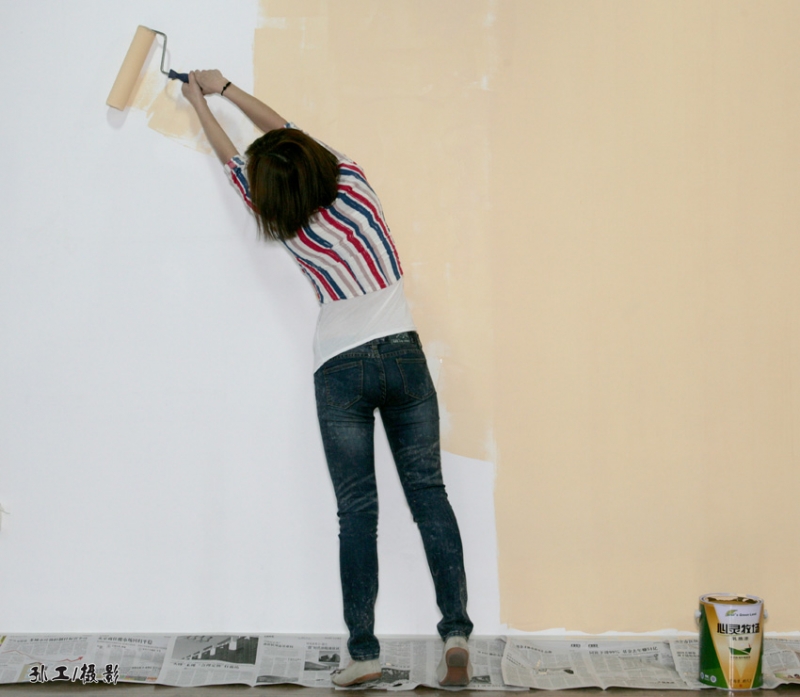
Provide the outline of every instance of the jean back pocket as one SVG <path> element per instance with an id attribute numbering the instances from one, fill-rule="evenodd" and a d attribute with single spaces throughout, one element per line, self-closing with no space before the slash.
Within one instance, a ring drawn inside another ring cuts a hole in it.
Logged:
<path id="1" fill-rule="evenodd" d="M 326 403 L 331 406 L 343 409 L 347 409 L 361 399 L 363 392 L 363 364 L 359 361 L 332 366 L 323 370 L 323 375 Z"/>
<path id="2" fill-rule="evenodd" d="M 398 358 L 397 362 L 403 381 L 405 394 L 415 399 L 424 399 L 432 395 L 435 391 L 434 385 L 428 369 L 427 362 L 424 357 L 420 358 Z"/>

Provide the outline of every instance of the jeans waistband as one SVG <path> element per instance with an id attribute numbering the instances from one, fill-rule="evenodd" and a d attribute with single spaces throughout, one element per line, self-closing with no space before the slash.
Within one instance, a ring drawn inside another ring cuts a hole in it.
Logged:
<path id="1" fill-rule="evenodd" d="M 391 344 L 411 344 L 421 348 L 421 343 L 417 331 L 412 331 L 408 332 L 403 332 L 382 337 L 369 341 L 365 344 L 368 346 L 372 345 Z"/>

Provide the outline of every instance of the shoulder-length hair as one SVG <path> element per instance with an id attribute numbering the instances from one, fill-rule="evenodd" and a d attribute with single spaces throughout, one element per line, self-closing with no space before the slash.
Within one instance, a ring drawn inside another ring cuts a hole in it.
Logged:
<path id="1" fill-rule="evenodd" d="M 280 240 L 292 239 L 318 209 L 331 205 L 337 196 L 338 174 L 338 159 L 327 149 L 302 131 L 291 127 L 269 131 L 252 143 L 246 151 L 248 159 L 247 172 L 252 203 L 258 218 L 259 230 L 265 238 Z"/>

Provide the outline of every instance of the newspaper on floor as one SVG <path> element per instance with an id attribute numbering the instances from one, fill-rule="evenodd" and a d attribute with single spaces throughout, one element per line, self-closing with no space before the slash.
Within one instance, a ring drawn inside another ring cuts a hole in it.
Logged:
<path id="1" fill-rule="evenodd" d="M 259 639 L 258 635 L 180 635 L 171 637 L 167 654 L 158 680 L 158 684 L 183 687 L 194 686 L 232 684 L 252 685 L 256 678 L 256 661 Z"/>
<path id="2" fill-rule="evenodd" d="M 537 639 L 528 637 L 507 637 L 502 666 L 503 680 L 509 685 L 547 690 L 574 689 L 589 687 L 620 687 L 644 689 L 668 689 L 685 690 L 687 685 L 677 672 L 668 641 L 659 640 L 644 641 L 623 639 L 617 640 L 594 638 Z"/>
<path id="3" fill-rule="evenodd" d="M 158 680 L 159 685 L 190 686 L 232 684 L 245 684 L 251 686 L 283 684 L 293 684 L 310 687 L 331 687 L 331 672 L 340 664 L 343 638 L 338 636 L 267 635 L 237 636 L 224 635 L 174 637 Z"/>
<path id="4" fill-rule="evenodd" d="M 270 685 L 288 683 L 311 687 L 332 687 L 331 674 L 340 665 L 344 640 L 341 636 L 306 636 L 262 635 L 259 648 L 258 669 L 255 685 Z"/>
<path id="5" fill-rule="evenodd" d="M 182 686 L 230 684 L 265 685 L 284 683 L 312 687 L 331 687 L 331 671 L 350 662 L 344 637 L 304 635 L 44 635 L 0 635 L 0 683 L 52 682 L 107 683 L 127 682 Z M 537 637 L 472 637 L 469 642 L 474 674 L 469 690 L 572 689 L 584 687 L 631 687 L 643 689 L 700 689 L 706 686 L 698 682 L 699 654 L 697 638 L 674 638 L 667 641 L 597 637 L 538 638 Z M 443 645 L 438 637 L 392 637 L 382 639 L 382 678 L 361 689 L 409 690 L 421 685 L 439 688 L 436 673 Z M 800 637 L 767 638 L 764 643 L 763 675 L 765 688 L 800 682 Z"/>
<path id="6" fill-rule="evenodd" d="M 443 688 L 439 685 L 436 673 L 444 645 L 440 637 L 392 637 L 380 639 L 381 646 L 380 660 L 382 669 L 381 679 L 351 689 L 381 689 L 391 691 L 413 690 L 420 685 L 441 689 L 463 689 L 461 688 Z M 505 642 L 502 637 L 473 637 L 469 639 L 470 657 L 473 667 L 473 677 L 467 689 L 474 690 L 518 690 L 503 683 L 501 665 Z M 345 648 L 343 655 L 341 667 L 346 666 L 351 659 Z"/>
<path id="7" fill-rule="evenodd" d="M 767 637 L 764 641 L 764 652 L 762 664 L 762 670 L 765 688 L 773 688 L 783 684 L 800 684 L 800 638 L 779 638 Z"/>
<path id="8" fill-rule="evenodd" d="M 689 689 L 696 690 L 709 687 L 699 681 L 699 644 L 698 640 L 695 636 L 694 638 L 678 638 L 670 640 L 670 646 L 677 671 L 681 676 Z"/>
<path id="9" fill-rule="evenodd" d="M 92 651 L 95 637 L 90 635 L 8 635 L 0 638 L 0 683 L 35 682 L 76 682 L 91 675 L 93 662 Z"/>
<path id="10" fill-rule="evenodd" d="M 98 635 L 91 651 L 92 661 L 107 673 L 112 673 L 117 668 L 120 682 L 157 683 L 170 642 L 170 636 L 160 635 L 120 635 Z"/>

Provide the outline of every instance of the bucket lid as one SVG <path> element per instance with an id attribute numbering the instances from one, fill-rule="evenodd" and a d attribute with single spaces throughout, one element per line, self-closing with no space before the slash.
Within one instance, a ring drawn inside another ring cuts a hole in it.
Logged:
<path id="1" fill-rule="evenodd" d="M 738 604 L 745 605 L 752 605 L 762 603 L 762 599 L 755 596 L 734 594 L 730 593 L 712 593 L 700 597 L 701 602 L 718 604 L 734 605 Z"/>

